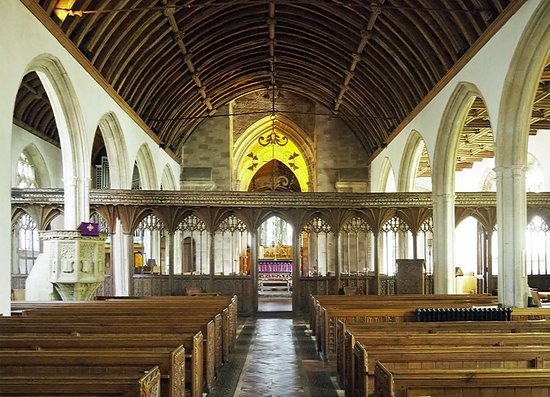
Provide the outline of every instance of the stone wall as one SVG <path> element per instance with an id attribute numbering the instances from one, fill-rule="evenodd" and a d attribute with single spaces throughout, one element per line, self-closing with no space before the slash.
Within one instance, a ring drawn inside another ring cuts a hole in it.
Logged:
<path id="1" fill-rule="evenodd" d="M 216 116 L 206 120 L 199 125 L 185 144 L 182 155 L 182 161 L 181 174 L 180 178 L 182 190 L 230 190 L 231 183 L 230 156 L 230 140 L 229 117 L 222 117 L 228 113 L 226 108 L 219 110 Z"/>
<path id="2" fill-rule="evenodd" d="M 318 116 L 316 136 L 317 172 L 317 184 L 316 191 L 325 192 L 343 191 L 354 192 L 365 192 L 368 188 L 368 172 L 367 155 L 362 146 L 342 120 L 335 118 L 323 116 Z"/>
<path id="3" fill-rule="evenodd" d="M 311 168 L 317 172 L 313 177 L 313 190 L 321 192 L 368 192 L 368 176 L 367 154 L 360 143 L 355 137 L 344 122 L 337 118 L 331 117 L 328 109 L 317 107 L 310 100 L 284 91 L 276 100 L 276 110 L 293 122 L 311 139 L 316 143 L 315 163 Z M 217 116 L 203 122 L 193 133 L 184 146 L 181 179 L 182 190 L 229 190 L 233 188 L 231 181 L 231 170 L 232 162 L 230 153 L 235 142 L 253 124 L 268 115 L 272 104 L 263 91 L 251 94 L 234 102 L 232 109 L 233 117 L 221 117 L 228 114 L 228 108 L 218 111 Z"/>

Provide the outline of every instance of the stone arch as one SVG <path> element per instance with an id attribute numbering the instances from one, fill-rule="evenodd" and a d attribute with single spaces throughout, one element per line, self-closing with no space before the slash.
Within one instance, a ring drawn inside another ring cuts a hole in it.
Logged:
<path id="1" fill-rule="evenodd" d="M 48 166 L 42 154 L 38 148 L 32 143 L 25 147 L 22 151 L 22 153 L 25 153 L 30 160 L 34 167 L 37 178 L 39 182 L 39 188 L 47 188 L 52 187 Z M 17 162 L 19 159 L 13 159 Z"/>
<path id="2" fill-rule="evenodd" d="M 397 191 L 414 191 L 416 175 L 424 147 L 426 147 L 423 137 L 418 131 L 412 129 L 404 149 L 403 152 L 397 184 Z"/>
<path id="3" fill-rule="evenodd" d="M 460 82 L 453 92 L 442 115 L 435 146 L 432 173 L 433 220 L 434 228 L 437 232 L 433 242 L 434 256 L 434 264 L 439 264 L 434 267 L 434 293 L 454 293 L 454 273 L 451 268 L 454 261 L 454 251 L 455 215 L 454 204 L 456 159 L 459 139 L 468 111 L 476 97 L 482 97 L 479 90 L 474 84 L 467 82 Z"/>
<path id="4" fill-rule="evenodd" d="M 113 112 L 109 112 L 102 116 L 98 124 L 100 130 L 104 141 L 109 161 L 109 173 L 111 184 L 111 188 L 118 189 L 130 189 L 131 177 L 130 172 L 127 147 L 124 138 L 124 134 L 117 117 Z"/>
<path id="5" fill-rule="evenodd" d="M 395 175 L 392 164 L 390 159 L 386 156 L 382 162 L 378 183 L 378 192 L 387 192 L 387 185 L 391 176 L 395 179 Z"/>
<path id="6" fill-rule="evenodd" d="M 455 89 L 451 96 L 443 113 L 438 131 L 434 153 L 432 177 L 434 194 L 454 194 L 455 184 L 456 156 L 460 136 L 467 113 L 476 97 L 483 98 L 479 90 L 473 83 L 467 82 L 460 82 Z"/>
<path id="7" fill-rule="evenodd" d="M 269 132 L 272 127 L 272 121 L 269 115 L 254 123 L 244 131 L 235 143 L 233 154 L 234 168 L 234 180 L 238 182 L 237 190 L 247 190 L 249 184 L 254 174 L 248 175 L 245 179 L 240 179 L 241 170 L 246 169 L 245 165 L 249 151 L 259 139 L 262 136 Z M 314 186 L 313 179 L 315 176 L 315 156 L 314 143 L 303 129 L 287 117 L 278 113 L 275 120 L 276 130 L 284 134 L 289 140 L 295 144 L 306 164 L 308 181 L 306 182 L 309 188 L 305 189 L 302 186 L 302 191 L 312 191 Z M 284 163 L 288 166 L 286 159 L 279 159 Z"/>
<path id="8" fill-rule="evenodd" d="M 90 165 L 88 161 L 89 156 L 88 152 L 90 147 L 87 143 L 84 123 L 80 106 L 76 93 L 66 71 L 60 61 L 51 54 L 41 54 L 33 59 L 25 69 L 25 73 L 36 72 L 48 96 L 55 118 L 59 134 L 62 157 L 63 178 L 65 186 L 65 227 L 69 229 L 75 229 L 80 222 L 89 218 L 89 189 Z"/>
<path id="9" fill-rule="evenodd" d="M 176 184 L 175 180 L 174 175 L 171 168 L 168 164 L 166 164 L 163 170 L 162 178 L 161 181 L 161 185 L 164 191 L 165 190 L 176 190 Z"/>
<path id="10" fill-rule="evenodd" d="M 533 104 L 541 74 L 547 62 L 550 52 L 550 2 L 545 1 L 539 3 L 524 30 L 510 64 L 504 83 L 499 112 L 496 139 L 497 205 L 499 265 L 499 301 L 506 306 L 523 307 L 527 304 L 528 289 L 525 268 L 516 264 L 525 264 L 526 237 L 525 232 L 527 224 L 526 186 L 525 182 L 528 148 L 528 137 Z"/>
<path id="11" fill-rule="evenodd" d="M 157 181 L 156 170 L 153 158 L 150 149 L 148 145 L 144 143 L 139 149 L 136 156 L 136 161 L 140 174 L 141 185 L 144 190 L 154 190 L 158 189 L 158 185 Z"/>

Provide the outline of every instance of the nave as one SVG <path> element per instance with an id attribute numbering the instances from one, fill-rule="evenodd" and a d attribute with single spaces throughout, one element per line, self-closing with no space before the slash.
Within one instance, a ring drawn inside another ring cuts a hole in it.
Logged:
<path id="1" fill-rule="evenodd" d="M 208 396 L 213 397 L 310 397 L 332 397 L 343 396 L 343 390 L 338 390 L 336 382 L 336 371 L 334 363 L 321 360 L 307 322 L 303 318 L 284 311 L 267 311 L 271 309 L 280 310 L 284 305 L 283 300 L 274 299 L 264 305 L 265 311 L 261 312 L 255 317 L 242 318 L 236 345 L 227 364 L 223 368 L 215 388 Z"/>

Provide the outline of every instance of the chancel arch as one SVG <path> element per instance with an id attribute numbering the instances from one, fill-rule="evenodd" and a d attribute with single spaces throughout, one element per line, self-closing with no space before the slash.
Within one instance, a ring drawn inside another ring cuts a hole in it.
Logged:
<path id="1" fill-rule="evenodd" d="M 301 191 L 305 192 L 310 191 L 313 184 L 315 158 L 314 154 L 313 143 L 307 134 L 296 124 L 284 115 L 278 114 L 274 116 L 267 116 L 255 122 L 237 139 L 234 150 L 235 178 L 238 182 L 238 190 L 250 191 L 251 182 L 258 171 L 268 163 L 277 168 L 283 165 L 294 174 Z"/>

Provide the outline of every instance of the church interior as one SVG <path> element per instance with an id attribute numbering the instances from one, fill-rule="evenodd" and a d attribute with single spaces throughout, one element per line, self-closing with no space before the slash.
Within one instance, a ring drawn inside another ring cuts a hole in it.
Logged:
<path id="1" fill-rule="evenodd" d="M 3 22 L 0 26 L 0 139 L 11 150 L 0 158 L 0 248 L 4 253 L 0 287 L 0 395 L 65 395 L 211 396 L 539 396 L 550 394 L 550 369 L 545 363 L 550 275 L 550 97 L 550 0 L 8 0 L 0 2 Z M 77 386 L 63 379 L 60 361 L 81 378 Z M 112 385 L 100 366 L 120 375 Z M 446 346 L 442 333 L 454 334 L 454 346 Z M 151 351 L 139 351 L 138 338 L 151 344 Z M 33 377 L 44 394 L 24 385 Z M 465 385 L 471 368 L 476 368 L 476 382 Z M 453 380 L 442 381 L 445 370 L 456 369 Z M 467 345 L 478 345 L 479 362 Z M 32 359 L 31 346 L 45 350 Z M 522 384 L 513 395 L 507 385 Z"/>

